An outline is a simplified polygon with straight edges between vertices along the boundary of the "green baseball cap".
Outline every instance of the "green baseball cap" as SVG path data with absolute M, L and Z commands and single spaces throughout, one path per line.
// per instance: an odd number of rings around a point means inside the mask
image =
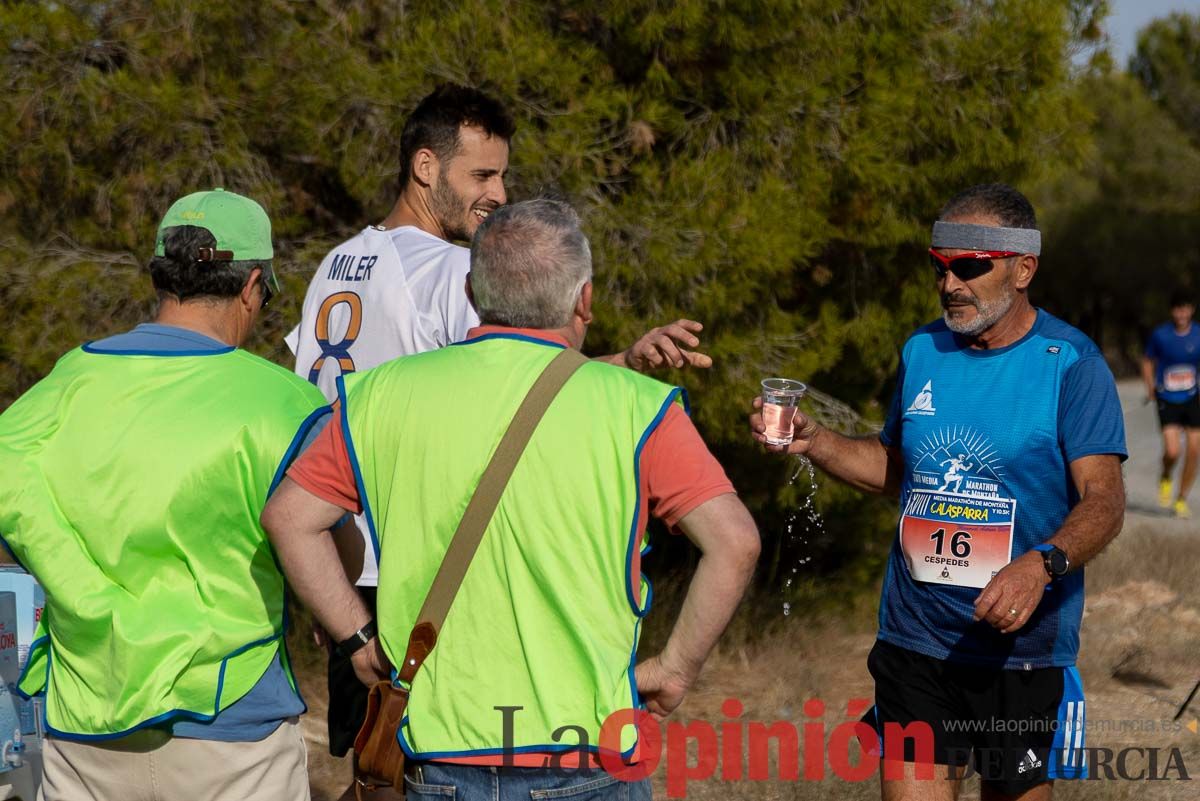
M 165 256 L 164 239 L 166 230 L 180 226 L 196 226 L 208 231 L 216 238 L 216 247 L 197 254 L 197 260 L 270 261 L 273 257 L 270 220 L 262 207 L 251 199 L 218 187 L 212 190 L 192 193 L 174 202 L 163 217 L 157 232 L 154 252 L 156 256 Z M 269 264 L 264 270 L 264 277 L 278 293 L 278 283 Z

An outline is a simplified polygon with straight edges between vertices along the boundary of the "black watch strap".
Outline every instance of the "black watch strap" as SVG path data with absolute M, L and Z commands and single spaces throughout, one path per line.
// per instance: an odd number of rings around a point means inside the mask
M 1065 552 L 1056 547 L 1051 547 L 1047 549 L 1042 549 L 1044 567 L 1053 582 L 1062 578 L 1069 570 L 1070 564 Z
M 376 621 L 373 619 L 349 637 L 336 645 L 335 650 L 341 657 L 348 657 L 366 645 L 377 633 Z

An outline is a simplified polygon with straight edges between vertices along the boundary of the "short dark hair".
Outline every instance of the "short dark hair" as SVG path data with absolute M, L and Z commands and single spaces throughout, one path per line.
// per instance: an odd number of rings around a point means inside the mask
M 265 262 L 257 260 L 198 261 L 197 256 L 200 249 L 215 248 L 217 241 L 211 232 L 198 226 L 184 225 L 165 229 L 163 238 L 164 256 L 153 256 L 148 266 L 154 288 L 160 295 L 167 294 L 177 297 L 180 302 L 200 298 L 227 299 L 238 296 L 254 268 L 265 268 Z
M 1192 306 L 1194 309 L 1193 293 L 1187 289 L 1181 288 L 1176 288 L 1171 294 L 1169 298 L 1170 308 L 1174 309 L 1186 306 Z
M 972 214 L 989 214 L 997 217 L 1002 227 L 1028 229 L 1037 229 L 1037 221 L 1033 206 L 1023 194 L 1011 186 L 1001 183 L 992 183 L 973 186 L 955 195 L 942 209 L 939 215 L 940 221 Z
M 412 160 L 417 151 L 426 148 L 431 150 L 443 161 L 451 160 L 461 146 L 460 131 L 461 126 L 477 127 L 489 136 L 497 136 L 508 142 L 515 132 L 515 122 L 500 102 L 479 90 L 461 85 L 448 83 L 440 85 L 422 100 L 408 118 L 401 135 L 399 189 L 403 190 L 410 180 Z

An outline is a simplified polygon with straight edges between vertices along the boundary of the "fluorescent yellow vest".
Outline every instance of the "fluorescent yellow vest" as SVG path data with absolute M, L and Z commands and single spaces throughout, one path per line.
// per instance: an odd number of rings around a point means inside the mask
M 45 691 L 49 731 L 72 739 L 105 738 L 178 717 L 207 720 L 251 690 L 280 649 L 284 610 L 284 582 L 257 517 L 324 399 L 317 390 L 290 372 L 239 349 L 205 355 L 117 355 L 79 350 L 64 355 L 52 372 L 0 416 L 0 533 L 15 556 L 45 587 L 46 606 L 20 687 L 27 695 Z
M 514 707 L 510 745 L 517 750 L 543 752 L 579 749 L 578 727 L 587 733 L 590 750 L 595 751 L 602 722 L 613 712 L 639 705 L 632 672 L 640 620 L 648 608 L 649 586 L 633 573 L 639 493 L 638 463 L 642 446 L 681 390 L 612 365 L 591 362 L 578 369 L 547 411 L 517 466 L 448 615 L 436 647 L 415 678 L 400 742 L 410 756 L 421 759 L 497 754 L 505 745 L 504 719 L 496 706 Z M 501 334 L 402 359 L 347 377 L 340 383 L 350 450 L 379 552 L 378 623 L 382 645 L 393 663 L 403 658 L 411 628 L 479 478 L 522 399 L 559 347 L 517 335 Z M 623 733 L 622 750 L 630 753 L 637 737 L 631 726 Z

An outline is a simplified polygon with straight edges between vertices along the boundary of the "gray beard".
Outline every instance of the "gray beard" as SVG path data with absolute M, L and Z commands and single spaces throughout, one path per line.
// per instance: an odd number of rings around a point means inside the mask
M 944 319 L 948 327 L 955 333 L 966 336 L 977 336 L 990 328 L 1004 316 L 1010 309 L 1016 297 L 1015 291 L 1010 287 L 1006 287 L 1006 293 L 996 300 L 989 302 L 983 302 L 973 298 L 967 301 L 977 308 L 977 316 L 969 322 L 953 319 L 947 309 L 944 313 Z

